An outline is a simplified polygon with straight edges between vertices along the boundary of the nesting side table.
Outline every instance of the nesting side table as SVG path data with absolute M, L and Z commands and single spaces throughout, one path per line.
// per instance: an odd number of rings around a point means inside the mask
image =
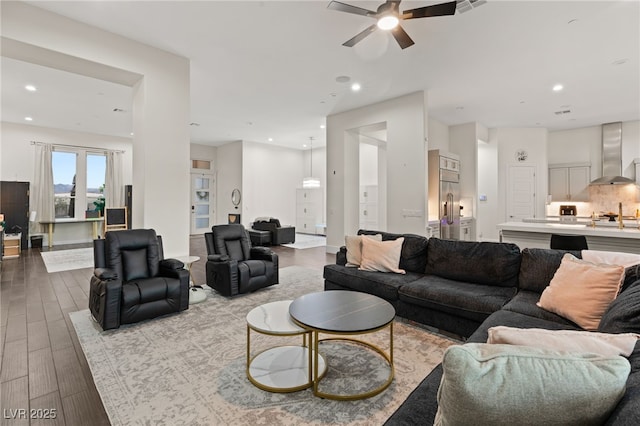
M 311 336 L 310 332 L 293 323 L 289 314 L 289 307 L 291 300 L 272 302 L 256 307 L 247 314 L 247 350 L 246 373 L 249 380 L 258 388 L 272 392 L 293 392 L 311 387 L 313 383 L 312 367 L 315 358 L 317 360 L 319 376 L 323 376 L 326 372 L 326 362 L 322 356 L 313 357 L 311 347 Z M 302 336 L 302 345 L 289 345 L 272 347 L 253 355 L 251 349 L 251 331 L 266 335 L 275 336 Z

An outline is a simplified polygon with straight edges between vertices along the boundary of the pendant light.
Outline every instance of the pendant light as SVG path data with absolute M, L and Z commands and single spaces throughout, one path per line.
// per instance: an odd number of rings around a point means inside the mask
M 310 141 L 310 176 L 303 179 L 303 188 L 316 188 L 320 187 L 320 179 L 313 177 L 313 141 L 314 137 L 309 137 Z

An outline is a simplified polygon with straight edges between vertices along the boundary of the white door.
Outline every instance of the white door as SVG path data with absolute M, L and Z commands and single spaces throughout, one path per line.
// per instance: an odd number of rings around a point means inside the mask
M 525 218 L 532 218 L 536 216 L 536 179 L 536 166 L 510 166 L 508 176 L 507 201 L 507 221 L 520 221 Z
M 211 227 L 215 222 L 214 210 L 215 200 L 215 180 L 213 175 L 198 173 L 192 173 L 191 178 L 191 226 L 190 230 L 191 234 L 200 234 L 211 231 Z

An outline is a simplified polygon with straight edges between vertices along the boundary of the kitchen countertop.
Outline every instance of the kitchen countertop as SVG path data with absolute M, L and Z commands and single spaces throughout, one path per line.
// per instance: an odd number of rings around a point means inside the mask
M 528 223 L 550 223 L 575 224 L 579 224 L 586 225 L 590 226 L 592 221 L 590 217 L 580 216 L 576 217 L 575 222 L 564 222 L 560 220 L 560 217 L 556 216 L 547 217 L 542 219 L 536 218 L 526 218 L 521 221 Z M 596 227 L 613 227 L 618 228 L 618 221 L 610 221 L 607 219 L 596 219 L 594 223 Z M 623 223 L 625 227 L 638 228 L 638 222 L 634 219 L 624 219 Z
M 600 226 L 592 227 L 587 222 L 569 223 L 560 223 L 559 220 L 555 222 L 509 222 L 498 224 L 497 228 L 502 231 L 514 231 L 534 233 L 577 235 L 581 235 L 597 237 L 619 238 L 630 239 L 640 239 L 640 229 L 635 221 L 628 221 L 630 225 L 625 224 L 625 228 L 621 229 L 617 229 L 617 223 L 612 226 Z

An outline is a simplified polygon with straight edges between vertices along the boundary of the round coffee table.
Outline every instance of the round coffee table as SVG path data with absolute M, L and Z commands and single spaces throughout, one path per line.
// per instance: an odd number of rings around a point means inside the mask
M 246 373 L 249 380 L 258 388 L 272 392 L 292 392 L 308 388 L 313 384 L 312 370 L 321 376 L 326 372 L 326 362 L 322 356 L 312 357 L 310 331 L 300 327 L 293 322 L 289 314 L 289 306 L 292 300 L 286 300 L 264 304 L 253 309 L 247 314 L 247 352 Z M 278 346 L 266 349 L 252 357 L 251 350 L 251 330 L 259 333 L 272 336 L 303 336 L 302 346 Z M 318 366 L 313 369 L 308 366 L 312 365 Z
M 322 392 L 318 388 L 321 377 L 318 370 L 314 368 L 313 389 L 315 395 L 324 398 L 338 400 L 354 400 L 368 398 L 378 394 L 387 388 L 391 383 L 394 376 L 393 353 L 393 321 L 395 317 L 395 309 L 390 303 L 374 295 L 351 291 L 333 290 L 308 294 L 294 300 L 289 307 L 289 313 L 294 322 L 311 333 L 314 357 L 318 357 L 318 347 L 320 341 L 336 340 L 355 342 L 374 351 L 383 357 L 390 367 L 389 377 L 382 385 L 368 392 L 350 395 L 339 395 Z M 389 353 L 370 343 L 350 337 L 319 339 L 320 334 L 330 334 L 348 336 L 359 335 L 376 332 L 385 328 L 389 328 Z

